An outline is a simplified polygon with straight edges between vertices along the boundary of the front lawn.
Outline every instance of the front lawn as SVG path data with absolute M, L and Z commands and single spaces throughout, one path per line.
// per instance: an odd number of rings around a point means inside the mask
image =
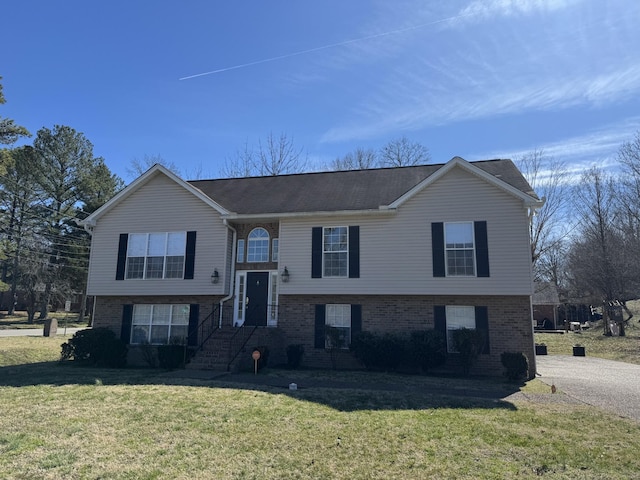
M 361 372 L 300 372 L 300 389 L 295 391 L 285 388 L 293 373 L 276 369 L 266 374 L 272 386 L 233 382 L 228 379 L 194 380 L 156 370 L 134 369 L 117 370 L 81 368 L 69 363 L 57 364 L 60 340 L 53 338 L 12 338 L 0 338 L 0 478 L 25 479 L 97 479 L 254 478 L 258 479 L 319 478 L 415 478 L 462 479 L 507 478 L 618 479 L 639 478 L 640 425 L 587 406 L 575 404 L 562 395 L 551 395 L 534 380 L 522 389 L 491 380 L 373 374 Z M 348 388 L 331 388 L 328 383 L 333 380 Z

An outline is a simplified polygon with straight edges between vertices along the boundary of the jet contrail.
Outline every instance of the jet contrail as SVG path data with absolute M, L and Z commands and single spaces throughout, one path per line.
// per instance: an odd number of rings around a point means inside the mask
M 179 80 L 186 80 L 198 77 L 216 74 L 247 67 L 293 57 L 328 49 L 343 46 L 354 43 L 373 39 L 405 32 L 421 28 L 472 15 L 473 14 L 463 14 L 431 22 L 404 28 L 363 37 L 317 47 L 305 50 L 268 58 L 247 63 L 236 65 L 215 70 L 191 75 L 179 78 Z

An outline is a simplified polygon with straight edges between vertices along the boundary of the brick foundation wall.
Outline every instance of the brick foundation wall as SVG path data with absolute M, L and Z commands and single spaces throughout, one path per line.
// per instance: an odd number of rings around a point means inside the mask
M 279 299 L 278 329 L 283 331 L 285 344 L 303 344 L 305 349 L 303 363 L 308 366 L 331 367 L 329 353 L 322 349 L 314 349 L 315 305 L 332 303 L 355 304 L 362 305 L 362 330 L 381 333 L 390 332 L 407 332 L 413 330 L 434 328 L 434 305 L 451 305 L 484 306 L 488 307 L 490 354 L 480 356 L 472 373 L 491 375 L 502 375 L 503 368 L 499 357 L 503 351 L 522 352 L 528 357 L 530 365 L 530 378 L 535 374 L 535 360 L 529 296 L 389 296 L 385 297 L 360 295 L 329 296 L 317 295 L 302 296 L 282 295 Z M 362 366 L 347 352 L 341 352 L 338 362 L 340 368 L 356 368 Z
M 115 296 L 103 296 L 96 297 L 93 321 L 93 326 L 110 328 L 119 336 L 121 331 L 123 307 L 126 304 L 200 304 L 199 316 L 201 321 L 211 314 L 214 307 L 218 305 L 219 301 L 222 297 L 206 296 L 181 296 L 163 297 L 141 296 L 129 296 L 125 297 Z

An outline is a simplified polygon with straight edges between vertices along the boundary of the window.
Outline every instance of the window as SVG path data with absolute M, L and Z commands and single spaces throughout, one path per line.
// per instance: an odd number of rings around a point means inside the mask
M 277 238 L 272 240 L 272 262 L 276 262 L 278 261 L 279 247 L 279 238 L 278 240 Z
M 348 227 L 325 227 L 323 230 L 323 277 L 346 277 L 348 273 Z
M 247 258 L 247 262 L 269 262 L 269 233 L 263 228 L 255 228 L 250 233 L 248 239 Z
M 447 276 L 475 276 L 474 239 L 474 234 L 473 223 L 468 222 L 462 223 L 446 223 L 444 231 L 445 237 L 446 267 Z
M 325 338 L 325 348 L 335 348 L 348 349 L 351 342 L 351 304 L 327 304 L 325 312 L 325 325 L 334 329 L 335 335 L 327 334 Z M 337 344 L 332 344 L 332 341 Z
M 237 263 L 242 263 L 244 262 L 245 250 L 245 240 L 240 238 L 237 242 L 237 260 L 236 258 Z
M 128 239 L 126 269 L 126 279 L 144 279 L 183 278 L 185 262 L 186 232 L 170 232 L 162 233 L 131 234 Z
M 190 305 L 186 304 L 137 304 L 133 306 L 131 341 L 132 344 L 142 344 L 146 343 L 157 344 L 168 344 L 172 343 L 185 344 L 187 339 L 190 310 Z
M 471 306 L 446 306 L 446 325 L 447 351 L 455 353 L 456 351 L 453 345 L 453 331 L 461 328 L 474 329 L 476 328 L 476 316 L 475 307 Z

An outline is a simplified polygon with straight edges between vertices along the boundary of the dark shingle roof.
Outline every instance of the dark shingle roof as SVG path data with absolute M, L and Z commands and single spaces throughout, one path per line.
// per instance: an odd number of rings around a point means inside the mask
M 407 167 L 325 172 L 272 176 L 190 181 L 188 183 L 197 188 L 227 210 L 239 214 L 253 215 L 257 214 L 363 210 L 376 210 L 382 205 L 389 205 L 439 169 L 445 164 L 436 164 Z M 520 172 L 510 160 L 489 160 L 470 163 L 521 191 L 536 198 L 531 188 Z

